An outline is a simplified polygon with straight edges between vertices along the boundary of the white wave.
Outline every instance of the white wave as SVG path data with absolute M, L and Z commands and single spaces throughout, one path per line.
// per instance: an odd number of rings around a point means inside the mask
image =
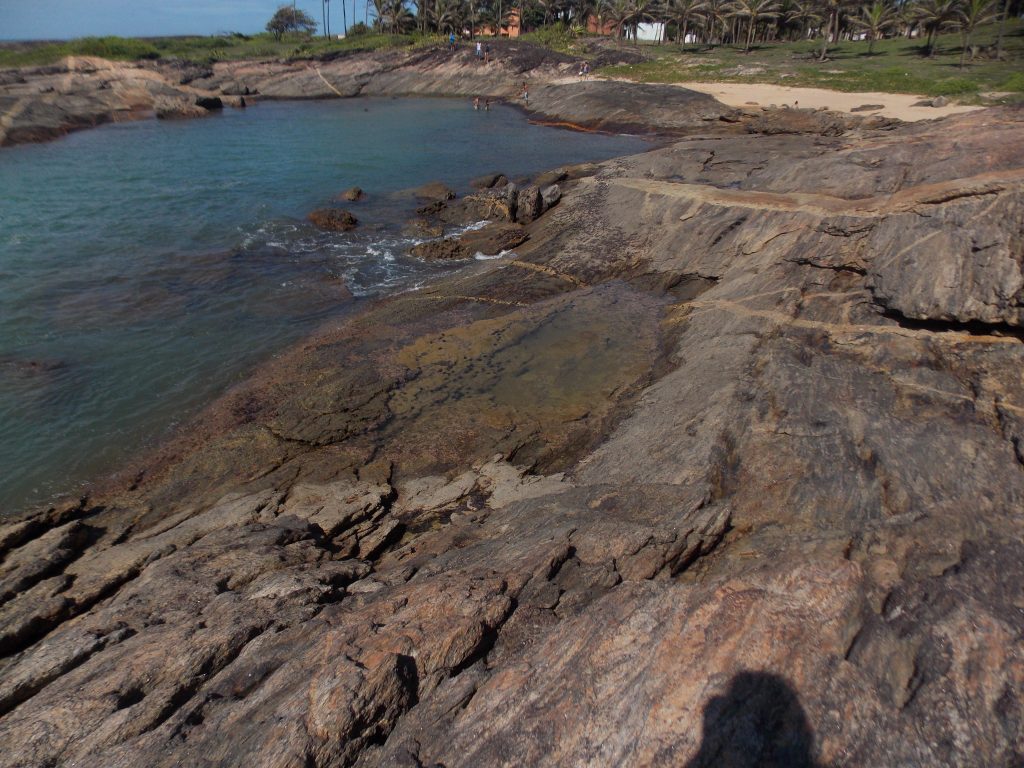
M 495 255 L 486 255 L 481 252 L 477 252 L 474 256 L 474 259 L 481 261 L 501 259 L 507 256 L 516 256 L 513 250 L 504 250 Z
M 461 228 L 457 228 L 453 230 L 453 234 L 462 234 L 467 232 L 480 230 L 492 222 L 488 220 L 481 220 L 467 225 Z

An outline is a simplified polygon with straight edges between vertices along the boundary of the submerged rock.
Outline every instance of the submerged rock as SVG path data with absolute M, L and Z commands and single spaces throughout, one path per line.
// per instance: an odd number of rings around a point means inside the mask
M 403 191 L 398 193 L 398 196 L 408 196 L 433 202 L 442 202 L 454 199 L 457 195 L 451 188 L 441 182 L 436 181 L 424 184 L 418 187 Z
M 344 191 L 338 195 L 338 199 L 343 201 L 354 202 L 364 199 L 365 195 L 362 189 L 358 186 L 354 186 Z

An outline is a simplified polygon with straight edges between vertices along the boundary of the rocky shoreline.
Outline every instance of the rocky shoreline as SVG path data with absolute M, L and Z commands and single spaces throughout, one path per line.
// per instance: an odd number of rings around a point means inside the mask
M 94 58 L 70 57 L 52 66 L 0 70 L 0 147 L 55 139 L 70 132 L 107 123 L 156 117 L 165 119 L 201 117 L 222 108 L 252 105 L 262 99 L 323 99 L 365 96 L 444 96 L 485 97 L 517 105 L 539 121 L 580 129 L 681 136 L 730 127 L 735 131 L 838 135 L 859 126 L 883 128 L 898 122 L 882 117 L 859 117 L 825 110 L 733 109 L 707 95 L 668 85 L 651 85 L 575 78 L 577 60 L 525 43 L 507 43 L 497 47 L 496 60 L 483 66 L 468 49 L 453 53 L 441 48 L 361 53 L 324 60 L 222 62 L 206 68 L 182 62 L 117 63 Z M 522 99 L 522 84 L 528 84 L 529 98 Z
M 0 527 L 0 766 L 261 765 L 1016 765 L 1024 753 L 1024 681 L 1023 380 L 1024 110 L 1003 108 L 912 126 L 853 121 L 841 127 L 824 113 L 737 114 L 703 101 L 662 102 L 662 91 L 583 83 L 531 89 L 531 107 L 568 122 L 630 124 L 623 100 L 654 130 L 686 136 L 659 149 L 582 169 L 558 180 L 558 204 L 514 224 L 528 238 L 504 258 L 479 262 L 423 290 L 379 301 L 292 349 L 215 403 L 173 441 L 81 498 Z M 281 70 L 272 83 L 343 86 L 343 59 L 314 71 Z M 403 75 L 382 69 L 358 91 L 378 92 Z M 253 91 L 241 64 L 216 76 Z

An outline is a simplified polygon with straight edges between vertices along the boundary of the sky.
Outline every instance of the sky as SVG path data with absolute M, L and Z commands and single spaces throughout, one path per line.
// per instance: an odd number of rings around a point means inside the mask
M 196 34 L 204 35 L 235 31 L 248 34 L 263 31 L 266 23 L 283 0 L 0 0 L 0 40 L 59 39 L 102 35 L 147 36 Z M 322 24 L 321 0 L 297 0 L 297 5 Z M 331 0 L 331 32 L 341 32 L 341 0 Z M 359 21 L 364 19 L 366 0 L 355 0 Z M 346 0 L 346 9 L 351 24 L 352 0 Z

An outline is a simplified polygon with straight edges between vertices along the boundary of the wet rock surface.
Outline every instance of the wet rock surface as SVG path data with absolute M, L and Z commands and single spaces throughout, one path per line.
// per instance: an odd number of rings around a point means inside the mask
M 351 212 L 341 209 L 326 208 L 313 211 L 308 215 L 309 221 L 322 230 L 339 232 L 353 230 L 358 224 L 358 220 Z
M 0 766 L 593 765 L 1016 765 L 1024 751 L 1022 701 L 1024 430 L 1021 255 L 1024 112 L 1000 108 L 931 124 L 818 137 L 719 133 L 591 167 L 584 177 L 560 180 L 561 202 L 530 224 L 514 258 L 472 263 L 449 279 L 381 302 L 311 338 L 220 399 L 170 443 L 80 499 L 0 526 Z
M 528 239 L 528 234 L 524 227 L 513 224 L 494 222 L 478 230 L 470 231 L 456 237 L 449 237 L 418 244 L 411 249 L 411 254 L 416 257 L 430 260 L 443 259 L 468 259 L 478 255 L 493 256 L 512 249 L 520 245 Z

